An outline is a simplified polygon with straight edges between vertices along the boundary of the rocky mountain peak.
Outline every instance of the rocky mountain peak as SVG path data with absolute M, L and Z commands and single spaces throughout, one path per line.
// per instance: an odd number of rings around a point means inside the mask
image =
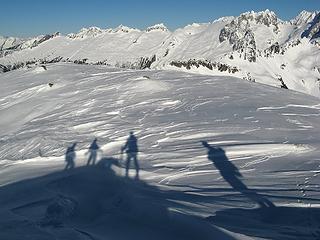
M 234 51 L 238 51 L 244 59 L 251 62 L 255 62 L 257 53 L 255 35 L 253 29 L 253 24 L 256 24 L 268 27 L 270 27 L 275 34 L 279 33 L 279 25 L 282 21 L 278 18 L 274 12 L 267 9 L 267 10 L 259 12 L 255 12 L 253 11 L 244 13 L 237 17 L 233 19 L 230 23 L 226 24 L 224 28 L 221 29 L 219 37 L 219 41 L 222 42 L 228 40 L 232 47 Z
M 247 12 L 242 14 L 237 18 L 238 20 L 238 22 L 245 21 L 249 22 L 249 23 L 253 22 L 257 24 L 262 24 L 267 26 L 268 27 L 272 25 L 276 26 L 280 21 L 274 12 L 269 10 L 269 9 L 264 10 L 266 11 L 254 12 L 255 11 Z
M 319 12 L 310 12 L 305 10 L 304 9 L 301 13 L 289 22 L 294 25 L 299 25 L 308 23 L 312 21 L 318 13 Z
M 167 27 L 162 23 L 158 24 L 156 24 L 147 28 L 146 31 L 146 32 L 157 31 L 161 31 L 165 32 L 169 31 Z
M 73 33 L 66 35 L 70 38 L 81 38 L 90 37 L 94 37 L 104 32 L 105 31 L 97 27 L 92 26 L 94 27 L 84 28 L 83 28 L 76 34 Z
M 135 28 L 131 28 L 127 26 L 125 26 L 121 24 L 122 25 L 120 25 L 114 29 L 113 30 L 112 32 L 117 33 L 117 32 L 121 32 L 128 33 L 134 31 L 141 31 Z

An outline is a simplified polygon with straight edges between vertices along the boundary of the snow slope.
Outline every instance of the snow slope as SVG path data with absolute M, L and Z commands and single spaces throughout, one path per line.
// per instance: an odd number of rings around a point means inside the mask
M 30 239 L 144 239 L 152 236 L 157 239 L 318 239 L 320 223 L 319 214 L 319 155 L 320 143 L 319 124 L 320 106 L 317 98 L 292 91 L 268 86 L 231 77 L 200 75 L 185 72 L 162 70 L 128 70 L 100 66 L 57 63 L 46 65 L 46 69 L 39 67 L 8 72 L 0 75 L 1 90 L 0 95 L 0 213 L 0 239 L 20 239 L 26 236 Z M 129 178 L 124 178 L 124 160 L 119 151 L 128 137 L 129 131 L 134 131 L 139 145 L 140 180 L 134 179 L 135 173 L 132 168 Z M 85 167 L 88 147 L 96 136 L 103 152 L 98 155 L 103 162 L 96 167 Z M 64 155 L 67 148 L 76 141 L 76 169 L 65 171 Z M 104 166 L 107 162 L 116 163 L 110 170 Z

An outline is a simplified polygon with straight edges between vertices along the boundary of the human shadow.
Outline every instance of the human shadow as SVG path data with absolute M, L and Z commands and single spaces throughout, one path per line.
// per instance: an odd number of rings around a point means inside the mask
M 70 146 L 67 149 L 65 155 L 65 159 L 66 163 L 65 170 L 72 169 L 75 167 L 75 159 L 76 157 L 75 148 L 77 144 L 76 142 L 74 143 Z
M 127 155 L 126 162 L 126 177 L 129 177 L 129 173 L 130 165 L 131 160 L 133 160 L 136 172 L 135 178 L 138 179 L 139 179 L 139 175 L 140 167 L 139 165 L 137 156 L 139 151 L 138 148 L 138 142 L 137 138 L 132 131 L 131 131 L 129 136 L 125 144 L 121 149 L 121 154 L 125 151 Z
M 177 211 L 171 211 L 172 202 L 170 197 L 176 194 L 172 191 L 168 192 L 157 187 L 146 183 L 140 180 L 132 179 L 116 175 L 109 166 L 117 163 L 120 159 L 110 158 L 105 158 L 93 167 L 87 166 L 75 168 L 72 172 L 68 171 L 60 171 L 43 176 L 25 180 L 0 187 L 0 204 L 3 213 L 10 212 L 10 218 L 2 217 L 0 221 L 1 230 L 0 239 L 22 239 L 26 234 L 33 239 L 71 239 L 75 240 L 86 239 L 94 239 L 98 236 L 102 239 L 129 239 L 134 240 L 149 239 L 151 235 L 153 240 L 191 240 L 198 239 L 207 240 L 214 239 L 233 240 L 234 238 L 214 226 L 203 218 L 194 216 Z M 9 227 L 12 223 L 15 227 Z
M 221 175 L 224 179 L 233 189 L 242 193 L 252 201 L 256 203 L 261 207 L 265 208 L 270 207 L 276 207 L 273 203 L 253 190 L 248 188 L 240 179 L 242 176 L 237 167 L 230 161 L 226 155 L 224 150 L 217 146 L 213 146 L 209 145 L 207 141 L 201 141 L 202 145 L 208 150 L 207 154 L 209 159 L 219 171 Z
M 89 157 L 87 161 L 87 165 L 91 165 L 89 164 L 95 165 L 97 159 L 97 155 L 100 148 L 97 143 L 97 138 L 95 138 L 91 144 L 89 148 L 87 153 L 89 153 Z
M 102 158 L 101 158 L 97 164 L 98 167 L 100 167 L 104 168 L 108 171 L 113 171 L 112 168 L 112 166 L 115 166 L 120 167 L 120 163 L 119 159 L 111 157 L 104 157 Z

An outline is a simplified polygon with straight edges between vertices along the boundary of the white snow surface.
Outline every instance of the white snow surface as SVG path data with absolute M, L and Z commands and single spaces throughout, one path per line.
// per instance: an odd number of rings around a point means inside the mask
M 207 239 L 319 239 L 319 202 L 320 108 L 319 99 L 302 93 L 245 81 L 235 77 L 199 75 L 186 72 L 163 70 L 127 70 L 102 66 L 57 63 L 46 65 L 46 69 L 38 67 L 7 72 L 0 75 L 0 186 L 0 239 L 30 239 L 34 240 L 61 239 L 151 239 Z M 140 179 L 134 179 L 135 171 L 131 169 L 129 178 L 124 177 L 125 156 L 120 155 L 120 149 L 125 142 L 130 131 L 135 131 L 139 147 Z M 103 152 L 97 157 L 104 163 L 95 166 L 86 167 L 88 147 L 96 136 Z M 76 169 L 64 171 L 66 148 L 76 141 Z M 220 147 L 225 153 L 212 157 L 201 141 L 205 141 L 212 147 Z M 215 158 L 234 168 L 229 169 L 213 164 Z M 120 164 L 108 170 L 104 165 L 108 162 L 119 160 Z M 240 191 L 239 184 L 246 187 Z

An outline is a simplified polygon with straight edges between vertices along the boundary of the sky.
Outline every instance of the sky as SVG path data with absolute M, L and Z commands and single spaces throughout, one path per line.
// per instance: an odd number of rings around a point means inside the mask
M 143 29 L 157 23 L 164 23 L 171 31 L 192 23 L 212 22 L 214 20 L 224 16 L 237 16 L 246 11 L 261 11 L 267 9 L 274 11 L 278 17 L 284 20 L 290 20 L 303 10 L 313 11 L 320 10 L 320 0 L 209 0 L 163 0 L 159 1 L 147 0 L 34 0 L 30 1 L 22 0 L 0 0 L 1 11 L 0 16 L 0 35 L 5 36 L 27 37 L 50 33 L 59 32 L 63 34 L 74 32 L 78 32 L 82 27 L 96 26 L 102 28 L 114 28 L 121 24 L 132 27 Z

